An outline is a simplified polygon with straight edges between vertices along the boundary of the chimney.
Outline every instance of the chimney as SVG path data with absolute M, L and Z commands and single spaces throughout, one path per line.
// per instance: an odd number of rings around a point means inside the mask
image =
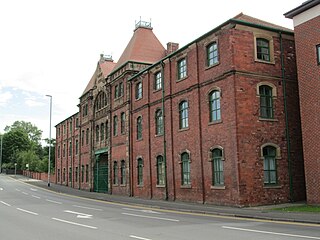
M 102 63 L 106 61 L 113 62 L 112 55 L 110 55 L 100 54 L 100 58 L 99 62 Z
M 168 55 L 172 53 L 173 52 L 174 52 L 179 49 L 179 45 L 178 43 L 170 42 L 168 43 L 167 44 L 167 48 L 166 55 Z

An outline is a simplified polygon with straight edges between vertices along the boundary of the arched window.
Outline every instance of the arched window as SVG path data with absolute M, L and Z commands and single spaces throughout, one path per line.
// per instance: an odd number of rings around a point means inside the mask
M 142 158 L 138 158 L 137 163 L 137 181 L 138 185 L 143 185 L 143 162 Z
M 180 129 L 188 128 L 189 124 L 188 126 L 188 102 L 186 101 L 182 101 L 179 105 L 179 115 Z
M 210 118 L 210 122 L 213 122 L 221 120 L 221 116 L 220 99 L 220 91 L 218 90 L 213 90 L 209 95 L 209 100 Z
M 273 102 L 273 94 L 272 87 L 266 85 L 263 85 L 259 86 L 260 104 L 260 117 L 263 118 L 267 118 L 271 119 L 274 117 Z
M 190 157 L 188 153 L 186 152 L 185 152 L 181 154 L 181 185 L 189 185 L 191 184 L 190 177 Z
M 211 44 L 207 46 L 207 66 L 209 67 L 217 63 L 218 63 L 218 51 L 217 42 L 215 42 L 211 43 Z
M 264 184 L 268 185 L 272 185 L 277 184 L 277 172 L 276 157 L 277 151 L 275 147 L 273 146 L 265 146 L 262 150 L 263 154 L 263 158 L 264 174 Z
M 215 186 L 219 186 L 224 185 L 224 169 L 223 160 L 222 149 L 216 148 L 212 150 L 211 149 L 212 171 L 212 185 Z
M 156 162 L 157 172 L 157 185 L 165 185 L 165 168 L 163 156 L 159 155 L 160 156 L 157 156 L 156 161 L 157 163 Z
M 117 136 L 118 132 L 118 120 L 117 116 L 114 116 L 113 121 L 114 119 L 113 134 L 115 136 Z
M 160 109 L 159 108 L 156 112 L 156 120 L 155 118 L 156 126 L 156 135 L 162 135 L 163 133 L 163 119 L 162 110 Z
M 137 140 L 143 139 L 142 138 L 142 118 L 140 115 L 137 119 L 137 123 L 136 127 L 137 131 Z
M 265 61 L 270 61 L 270 51 L 269 40 L 262 38 L 258 38 L 256 39 L 257 53 L 257 59 L 259 59 Z
M 126 183 L 126 167 L 125 162 L 123 159 L 121 162 L 121 168 L 120 166 L 121 170 L 121 173 L 120 184 L 123 185 Z
M 113 184 L 116 185 L 118 184 L 118 166 L 117 161 L 114 161 L 113 168 Z

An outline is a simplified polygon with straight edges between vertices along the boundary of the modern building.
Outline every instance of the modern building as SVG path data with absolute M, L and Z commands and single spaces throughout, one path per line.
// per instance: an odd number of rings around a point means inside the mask
M 297 62 L 301 118 L 304 158 L 306 183 L 307 201 L 310 204 L 320 204 L 320 152 L 318 147 L 318 143 L 320 138 L 320 93 L 319 95 L 320 89 L 320 0 L 309 0 L 292 10 L 284 14 L 287 18 L 293 19 L 295 38 L 295 45 L 297 57 Z
M 73 136 L 80 146 L 78 154 L 73 162 L 56 154 L 57 183 L 92 191 L 154 199 L 162 199 L 241 206 L 281 203 L 305 199 L 304 167 L 303 162 L 298 89 L 293 31 L 246 15 L 241 13 L 179 49 L 179 44 L 170 42 L 165 49 L 155 35 L 149 22 L 137 22 L 133 35 L 117 64 L 109 57 L 101 56 L 94 74 L 80 99 L 78 118 L 79 124 Z M 61 148 L 70 141 L 68 137 L 57 139 L 57 149 Z M 56 126 L 57 130 L 64 128 L 70 117 Z M 72 177 L 63 179 L 64 171 Z

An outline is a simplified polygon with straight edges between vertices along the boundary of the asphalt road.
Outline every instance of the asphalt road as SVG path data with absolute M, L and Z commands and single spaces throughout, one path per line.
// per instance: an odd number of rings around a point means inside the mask
M 79 240 L 109 239 L 114 240 L 124 239 L 132 240 L 136 239 L 145 240 L 163 240 L 174 239 L 183 240 L 218 239 L 227 240 L 231 239 L 244 240 L 253 239 L 258 240 L 279 239 L 283 240 L 290 239 L 320 239 L 320 225 L 313 224 L 274 222 L 263 220 L 248 219 L 181 212 L 168 210 L 157 210 L 122 204 L 87 199 L 56 193 L 32 186 L 16 180 L 5 175 L 0 175 L 0 239 L 7 240 L 54 240 L 58 239 Z

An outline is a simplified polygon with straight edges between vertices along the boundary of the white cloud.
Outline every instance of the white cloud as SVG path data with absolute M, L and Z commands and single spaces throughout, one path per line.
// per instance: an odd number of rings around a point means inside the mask
M 12 100 L 13 94 L 12 96 L 11 92 L 5 91 L 7 92 L 0 92 L 0 106 L 4 106 L 8 103 L 11 98 Z
M 40 102 L 36 100 L 32 99 L 26 99 L 25 104 L 30 107 L 35 107 L 42 106 L 46 105 L 42 102 Z

